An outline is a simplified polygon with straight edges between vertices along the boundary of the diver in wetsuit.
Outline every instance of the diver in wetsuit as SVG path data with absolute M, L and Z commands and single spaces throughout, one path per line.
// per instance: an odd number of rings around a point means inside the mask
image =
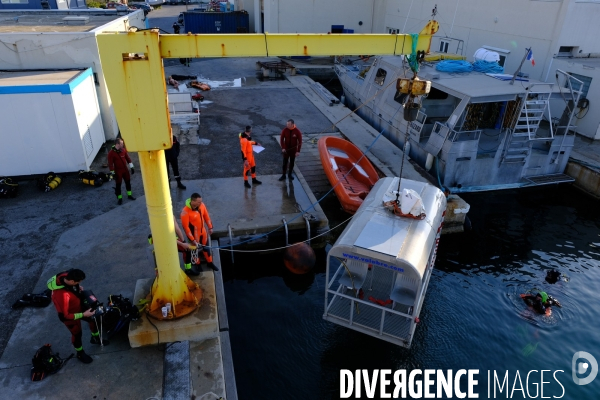
M 530 306 L 537 312 L 541 314 L 545 314 L 550 307 L 554 305 L 561 307 L 563 306 L 554 298 L 543 291 L 540 291 L 534 295 L 532 294 L 525 294 L 521 295 L 524 301 Z

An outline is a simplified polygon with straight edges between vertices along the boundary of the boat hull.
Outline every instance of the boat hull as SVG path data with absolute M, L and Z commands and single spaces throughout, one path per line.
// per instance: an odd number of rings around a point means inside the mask
M 354 214 L 375 184 L 379 179 L 377 172 L 368 159 L 355 145 L 348 141 L 337 137 L 327 136 L 320 139 L 318 143 L 319 154 L 325 173 L 335 192 L 344 210 L 349 213 Z

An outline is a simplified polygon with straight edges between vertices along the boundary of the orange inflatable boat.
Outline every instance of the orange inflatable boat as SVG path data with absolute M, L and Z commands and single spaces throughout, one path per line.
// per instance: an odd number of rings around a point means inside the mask
M 356 146 L 350 142 L 340 138 L 329 136 L 325 136 L 318 140 L 318 146 L 321 162 L 327 177 L 333 188 L 344 210 L 349 213 L 354 214 L 360 206 L 373 186 L 379 179 L 377 172 L 370 162 Z

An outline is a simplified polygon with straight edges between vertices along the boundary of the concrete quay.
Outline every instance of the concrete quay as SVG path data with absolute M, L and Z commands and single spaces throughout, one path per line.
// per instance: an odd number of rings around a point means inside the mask
M 582 137 L 576 136 L 574 145 L 565 173 L 575 179 L 574 186 L 586 193 L 600 200 L 600 141 Z
M 108 346 L 91 345 L 88 325 L 83 322 L 83 347 L 94 359 L 93 363 L 85 366 L 75 359 L 70 359 L 59 372 L 39 382 L 30 382 L 31 358 L 37 349 L 47 342 L 64 358 L 74 352 L 67 329 L 59 320 L 53 305 L 45 308 L 24 308 L 0 359 L 0 381 L 3 387 L 2 398 L 54 399 L 70 399 L 93 398 L 120 399 L 179 398 L 185 388 L 179 388 L 175 397 L 169 395 L 168 377 L 175 374 L 171 370 L 175 367 L 169 361 L 169 353 L 175 349 L 161 345 L 132 348 L 125 330 L 113 336 Z M 68 268 L 80 268 L 86 272 L 86 280 L 81 284 L 87 289 L 91 289 L 104 304 L 109 294 L 120 294 L 133 300 L 137 280 L 154 278 L 153 268 L 144 255 L 147 246 L 148 220 L 144 196 L 64 231 L 56 241 L 53 251 L 46 255 L 47 261 L 33 289 L 35 293 L 43 291 L 49 277 Z M 226 396 L 224 370 L 232 370 L 232 366 L 226 366 L 223 360 L 231 360 L 227 331 L 222 332 L 217 328 L 211 337 L 188 342 L 189 358 L 187 373 L 190 391 L 185 398 L 217 399 Z M 218 272 L 215 278 L 205 278 L 206 285 L 212 286 L 212 293 L 216 293 L 220 277 Z M 229 400 L 238 398 L 233 387 Z M 212 271 L 204 273 L 213 275 Z

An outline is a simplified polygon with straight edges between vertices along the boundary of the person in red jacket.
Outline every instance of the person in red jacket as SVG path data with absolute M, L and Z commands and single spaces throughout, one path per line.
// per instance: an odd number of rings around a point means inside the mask
M 208 237 L 213 231 L 213 225 L 206 207 L 203 203 L 202 198 L 199 193 L 193 193 L 187 201 L 180 215 L 183 229 L 190 243 L 198 248 L 202 247 L 208 266 L 215 271 L 219 269 L 213 264 L 213 260 L 209 250 L 203 247 L 207 244 Z M 184 258 L 185 273 L 195 275 L 197 271 L 192 268 L 192 264 L 190 258 Z M 196 264 L 200 264 L 199 258 Z
M 82 362 L 88 364 L 94 360 L 84 352 L 82 342 L 82 331 L 81 320 L 88 322 L 92 335 L 90 343 L 108 345 L 109 341 L 105 339 L 101 342 L 95 320 L 91 318 L 95 313 L 92 309 L 82 310 L 82 305 L 80 297 L 84 287 L 80 287 L 80 282 L 85 279 L 85 273 L 78 269 L 72 269 L 59 273 L 48 280 L 47 286 L 52 292 L 52 300 L 57 311 L 60 321 L 64 323 L 67 328 L 72 334 L 71 341 L 77 352 L 77 358 Z
M 300 131 L 296 126 L 293 119 L 288 119 L 286 126 L 282 131 L 280 137 L 280 145 L 282 150 L 283 160 L 283 173 L 279 180 L 282 181 L 286 179 L 286 171 L 288 174 L 288 180 L 294 180 L 292 174 L 296 157 L 299 156 L 302 144 L 302 135 Z M 288 170 L 288 159 L 289 161 L 289 173 Z
M 111 172 L 114 173 L 116 185 L 115 190 L 118 200 L 118 205 L 122 205 L 121 185 L 123 180 L 125 180 L 125 184 L 129 200 L 136 200 L 132 195 L 130 179 L 130 170 L 133 175 L 135 172 L 133 164 L 124 146 L 123 140 L 121 138 L 117 138 L 114 144 L 108 154 L 108 166 Z
M 244 180 L 244 186 L 247 188 L 252 188 L 248 182 L 248 173 L 251 172 L 252 181 L 253 185 L 257 185 L 263 183 L 256 179 L 256 173 L 255 162 L 253 152 L 253 145 L 259 145 L 258 142 L 253 141 L 251 137 L 252 130 L 251 126 L 246 126 L 245 131 L 239 134 L 240 140 L 241 151 L 244 164 L 243 176 Z

